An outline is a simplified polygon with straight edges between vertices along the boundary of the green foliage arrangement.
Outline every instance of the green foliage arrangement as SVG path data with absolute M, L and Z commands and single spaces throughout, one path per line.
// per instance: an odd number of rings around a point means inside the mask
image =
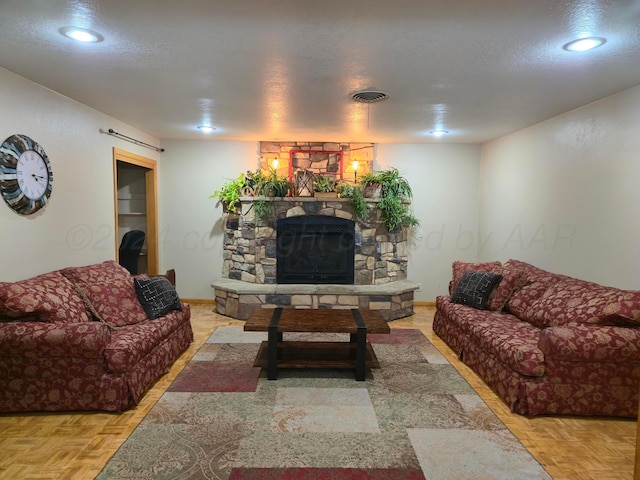
M 223 206 L 224 209 L 230 212 L 236 213 L 240 207 L 240 199 L 243 189 L 245 186 L 245 174 L 241 173 L 236 179 L 230 180 L 222 185 L 219 189 L 215 190 L 210 196 L 210 198 L 218 198 L 219 203 Z
M 382 197 L 396 197 L 402 200 L 410 200 L 412 197 L 412 190 L 406 178 L 402 177 L 397 168 L 392 168 L 377 173 L 378 182 L 381 186 L 382 190 Z
M 397 168 L 390 168 L 386 170 L 367 172 L 361 176 L 358 182 L 358 188 L 353 189 L 362 191 L 365 187 L 375 185 L 380 185 L 380 196 L 376 203 L 382 214 L 382 220 L 389 231 L 392 232 L 404 227 L 414 227 L 420 224 L 419 220 L 411 214 L 409 202 L 413 197 L 413 193 L 407 179 L 401 176 Z M 353 206 L 353 196 L 351 196 L 352 200 Z M 361 202 L 365 202 L 363 198 Z
M 273 217 L 275 210 L 273 203 L 269 201 L 262 199 L 257 199 L 252 202 L 252 207 L 254 210 L 255 217 L 258 222 L 262 224 L 267 224 L 269 219 Z
M 326 193 L 334 191 L 335 185 L 334 181 L 329 177 L 323 175 L 315 177 L 313 188 L 315 192 L 321 192 Z
M 336 190 L 339 196 L 343 198 L 349 198 L 354 216 L 359 220 L 366 223 L 370 218 L 370 212 L 369 205 L 364 198 L 363 187 L 360 185 L 356 185 L 344 182 L 339 182 L 336 187 Z
M 360 175 L 357 182 L 364 186 L 373 185 L 377 185 L 381 184 L 381 172 L 371 171 Z
M 255 174 L 256 185 L 254 188 L 255 194 L 268 197 L 284 197 L 288 195 L 293 186 L 287 177 L 284 176 L 280 177 L 274 169 L 271 169 L 268 175 L 266 175 L 262 172 L 258 170 Z
M 382 215 L 382 219 L 385 225 L 390 232 L 395 231 L 402 227 L 411 227 L 419 225 L 419 221 L 410 212 L 407 204 L 403 203 L 400 197 L 391 195 L 385 196 L 383 195 L 377 203 L 378 208 L 381 210 Z
M 409 202 L 412 198 L 412 191 L 408 182 L 395 167 L 386 170 L 369 172 L 362 175 L 356 185 L 344 182 L 334 183 L 329 177 L 317 176 L 314 182 L 314 190 L 320 192 L 336 191 L 340 197 L 349 198 L 354 216 L 359 220 L 366 223 L 370 221 L 371 205 L 364 197 L 364 188 L 369 185 L 380 185 L 381 195 L 375 204 L 380 210 L 383 222 L 389 231 L 396 231 L 400 228 L 418 226 L 420 221 L 411 213 Z M 273 168 L 268 173 L 258 170 L 241 174 L 235 179 L 228 181 L 211 194 L 210 198 L 217 198 L 227 211 L 237 212 L 240 207 L 240 196 L 251 195 L 267 197 L 283 197 L 288 195 L 293 186 L 287 177 L 280 177 Z M 270 201 L 257 199 L 253 204 L 256 218 L 265 222 L 274 214 L 274 208 Z
M 293 186 L 287 177 L 280 177 L 274 169 L 270 169 L 268 173 L 258 169 L 254 172 L 247 173 L 247 184 L 256 196 L 267 197 L 284 197 L 288 195 Z M 273 203 L 265 199 L 257 199 L 252 202 L 252 206 L 257 221 L 266 224 L 273 217 L 275 210 Z
M 376 171 L 368 172 L 362 175 L 359 182 L 362 187 L 373 185 L 380 185 L 381 189 L 381 194 L 380 198 L 376 203 L 377 207 L 381 210 L 383 222 L 389 231 L 395 231 L 402 227 L 411 227 L 419 225 L 419 220 L 410 212 L 410 206 L 406 203 L 412 199 L 412 191 L 409 182 L 402 176 L 397 168 L 390 168 L 383 171 Z

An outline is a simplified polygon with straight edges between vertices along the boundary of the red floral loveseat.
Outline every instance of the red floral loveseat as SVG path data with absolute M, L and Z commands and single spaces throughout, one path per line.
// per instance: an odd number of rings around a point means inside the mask
M 467 271 L 493 272 L 502 276 L 500 283 L 492 290 L 486 310 L 452 302 L 452 296 L 438 296 L 433 331 L 504 400 L 514 412 L 525 415 L 557 414 L 637 417 L 640 382 L 640 291 L 625 291 L 548 272 L 519 260 L 510 260 L 502 264 L 498 262 L 476 263 L 454 262 L 450 293 L 455 294 L 458 283 Z
M 123 411 L 137 404 L 149 387 L 163 375 L 193 340 L 189 306 L 180 302 L 174 290 L 171 304 L 163 305 L 163 315 L 150 320 L 147 312 L 158 298 L 143 292 L 145 296 L 141 297 L 129 272 L 114 261 L 107 261 L 99 264 L 66 268 L 14 283 L 0 282 L 0 412 L 86 410 Z M 141 303 L 140 299 L 151 298 L 151 303 Z M 166 280 L 159 277 L 147 281 Z

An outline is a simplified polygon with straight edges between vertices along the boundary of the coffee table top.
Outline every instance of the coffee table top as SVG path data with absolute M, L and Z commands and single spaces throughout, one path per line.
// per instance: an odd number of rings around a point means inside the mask
M 278 332 L 315 332 L 338 333 L 357 333 L 357 326 L 351 309 L 303 309 L 283 308 L 278 324 Z M 268 331 L 268 327 L 275 309 L 271 308 L 257 308 L 246 322 L 244 327 L 244 331 Z M 377 310 L 358 309 L 367 327 L 367 333 L 390 333 L 390 327 Z

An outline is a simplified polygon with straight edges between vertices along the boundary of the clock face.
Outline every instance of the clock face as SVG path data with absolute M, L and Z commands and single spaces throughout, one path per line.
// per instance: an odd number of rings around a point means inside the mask
M 13 210 L 22 215 L 28 215 L 36 212 L 46 205 L 51 194 L 53 175 L 49 160 L 43 148 L 36 142 L 24 135 L 16 134 L 7 138 L 0 147 L 0 191 L 5 201 Z
M 19 158 L 17 163 L 16 172 L 19 187 L 27 198 L 31 200 L 37 200 L 43 197 L 47 189 L 49 182 L 49 178 L 46 164 L 43 158 L 34 150 L 29 150 L 22 153 Z

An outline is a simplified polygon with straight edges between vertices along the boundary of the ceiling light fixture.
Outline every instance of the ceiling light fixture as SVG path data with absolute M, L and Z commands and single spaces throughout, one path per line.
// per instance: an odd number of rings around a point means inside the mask
M 566 44 L 562 48 L 567 51 L 572 51 L 581 52 L 591 50 L 598 47 L 603 45 L 606 41 L 606 39 L 602 37 L 589 37 L 577 39 Z
M 428 133 L 436 137 L 441 137 L 449 133 L 447 130 L 442 130 L 438 129 L 440 130 L 433 130 Z
M 207 133 L 211 133 L 215 131 L 215 128 L 211 126 L 205 125 L 201 125 L 196 128 L 200 129 L 203 133 L 209 134 Z
M 62 35 L 73 40 L 85 43 L 96 43 L 101 42 L 105 39 L 103 36 L 93 31 L 87 29 L 75 27 L 63 27 L 59 31 Z

